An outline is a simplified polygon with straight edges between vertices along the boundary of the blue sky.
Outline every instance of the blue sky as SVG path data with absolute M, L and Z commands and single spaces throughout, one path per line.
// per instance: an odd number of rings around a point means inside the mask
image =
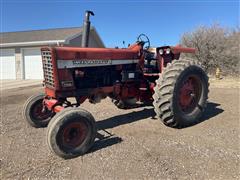
M 125 40 L 127 44 L 135 41 L 138 34 L 143 33 L 147 34 L 151 40 L 151 44 L 155 46 L 166 45 L 173 45 L 177 43 L 184 32 L 192 30 L 201 25 L 210 25 L 214 23 L 218 23 L 225 27 L 236 28 L 239 24 L 239 0 L 231 1 L 209 1 L 205 0 L 199 1 L 176 1 L 159 1 L 143 1 L 139 0 L 135 1 L 126 0 L 118 1 L 76 1 L 66 0 L 62 1 L 40 0 L 36 1 L 32 0 L 1 0 L 1 32 L 30 30 L 81 26 L 85 10 L 89 9 L 94 11 L 95 16 L 91 18 L 92 22 L 107 47 L 113 47 L 118 46 L 122 47 L 122 41 Z

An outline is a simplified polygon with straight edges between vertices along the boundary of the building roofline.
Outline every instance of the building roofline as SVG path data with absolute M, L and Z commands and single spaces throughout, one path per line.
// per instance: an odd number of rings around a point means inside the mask
M 90 28 L 90 34 L 91 32 L 94 38 L 97 42 L 100 47 L 105 47 L 105 46 L 99 35 L 96 30 L 92 25 Z M 81 33 L 83 32 L 80 32 L 72 36 L 66 38 L 65 41 L 66 44 L 69 44 L 71 40 L 83 34 Z
M 74 39 L 75 38 L 80 35 L 82 35 L 82 31 L 79 31 L 81 32 L 68 36 L 67 35 L 64 39 L 56 40 L 50 40 L 38 41 L 14 42 L 4 43 L 0 43 L 0 47 L 4 47 L 25 46 L 32 46 L 32 45 L 36 46 L 58 44 L 60 43 L 69 44 L 70 40 Z M 93 36 L 97 43 L 100 47 L 105 47 L 105 46 L 102 40 L 96 30 L 94 26 L 91 26 L 90 31 L 90 32 Z M 63 28 L 47 29 L 37 30 L 25 31 L 7 32 L 6 33 L 16 33 L 38 31 L 48 31 L 62 29 L 72 29 L 76 28 L 82 29 L 82 27 L 73 27 L 71 28 Z M 0 33 L 0 35 L 3 35 L 4 33 Z
M 95 27 L 93 25 L 91 29 L 94 33 L 94 35 L 97 42 L 98 42 L 100 46 L 105 47 L 105 45 L 101 38 L 100 37 Z
M 4 32 L 0 32 L 0 34 L 9 33 L 17 33 L 26 32 L 41 31 L 46 31 L 51 30 L 49 31 L 54 30 L 69 29 L 75 29 L 80 28 L 80 29 L 83 27 L 79 26 L 77 27 L 64 27 L 56 28 L 42 29 L 27 30 L 17 31 L 12 31 Z
M 0 44 L 0 47 L 7 47 L 22 46 L 36 45 L 40 45 L 53 44 L 63 43 L 66 41 L 64 40 L 49 40 L 47 41 L 38 41 L 24 42 L 8 43 L 6 43 Z

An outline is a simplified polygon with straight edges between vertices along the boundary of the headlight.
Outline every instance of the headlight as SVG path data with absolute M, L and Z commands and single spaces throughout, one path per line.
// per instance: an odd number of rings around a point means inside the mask
M 166 50 L 166 54 L 170 54 L 171 50 L 172 49 L 168 48 Z
M 163 49 L 160 49 L 159 52 L 160 55 L 163 55 L 164 52 Z

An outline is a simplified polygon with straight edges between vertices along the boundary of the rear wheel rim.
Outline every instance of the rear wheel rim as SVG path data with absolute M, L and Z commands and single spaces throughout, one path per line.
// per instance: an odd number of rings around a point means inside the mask
M 78 121 L 80 122 L 73 122 L 63 127 L 63 128 L 60 135 L 61 137 L 61 143 L 64 148 L 71 149 L 79 147 L 84 141 L 86 139 L 88 132 L 88 128 L 86 123 L 82 121 Z
M 178 94 L 178 104 L 182 112 L 187 114 L 190 113 L 198 106 L 202 91 L 202 85 L 201 81 L 199 77 L 195 75 L 188 75 L 183 81 L 183 82 L 180 87 Z

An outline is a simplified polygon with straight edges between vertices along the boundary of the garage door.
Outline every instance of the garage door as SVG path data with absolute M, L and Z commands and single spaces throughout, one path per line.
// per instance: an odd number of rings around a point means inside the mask
M 43 79 L 43 74 L 42 65 L 41 54 L 40 49 L 23 49 L 24 67 L 25 79 Z
M 13 49 L 0 49 L 0 79 L 16 79 L 15 62 L 15 50 Z

